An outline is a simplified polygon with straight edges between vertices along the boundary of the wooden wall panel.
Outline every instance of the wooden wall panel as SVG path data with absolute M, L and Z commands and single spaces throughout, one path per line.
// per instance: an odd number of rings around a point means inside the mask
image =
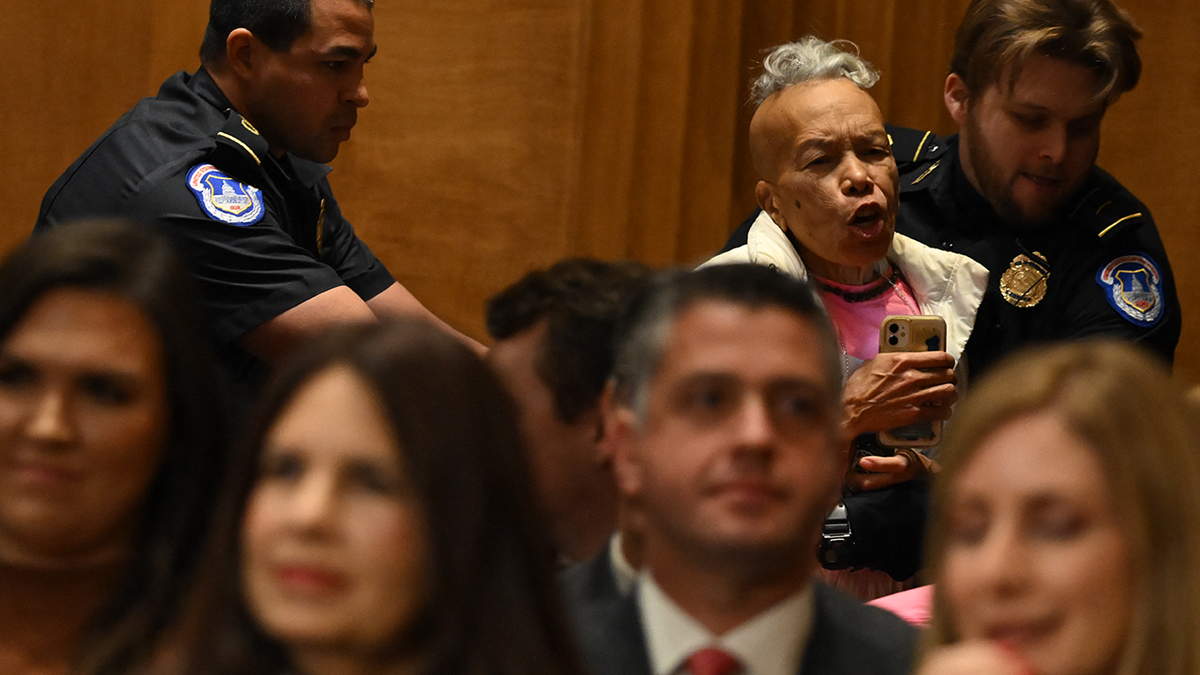
M 581 253 L 603 257 L 633 257 L 656 265 L 704 259 L 711 252 L 711 241 L 725 237 L 732 185 L 728 181 L 735 145 L 741 6 L 719 0 L 686 0 L 669 4 L 654 0 L 600 0 L 592 6 L 582 134 L 583 160 L 579 181 L 578 222 L 581 229 Z
M 152 95 L 168 74 L 184 68 L 194 68 L 207 12 L 206 4 L 198 7 L 172 0 L 56 0 L 42 3 L 12 2 L 5 4 L 5 20 L 0 23 L 0 43 L 12 57 L 0 64 L 0 90 L 5 94 L 0 109 L 0 203 L 6 204 L 6 219 L 0 230 L 0 250 L 6 250 L 28 237 L 45 190 L 93 140 L 141 97 Z
M 635 153 L 639 97 L 635 95 L 643 68 L 641 54 L 644 0 L 593 0 L 585 13 L 584 54 L 581 64 L 584 75 L 580 92 L 582 96 L 577 129 L 580 151 L 579 174 L 564 180 L 571 185 L 574 202 L 566 228 L 575 235 L 572 253 L 608 259 L 628 257 L 630 248 L 628 224 L 630 209 L 630 196 L 634 193 Z
M 345 213 L 395 276 L 441 317 L 475 336 L 483 335 L 482 306 L 487 297 L 528 270 L 549 264 L 571 252 L 567 213 L 573 199 L 570 177 L 578 175 L 577 111 L 579 100 L 582 19 L 578 4 L 554 0 L 499 3 L 482 0 L 454 2 L 378 2 L 376 10 L 377 57 L 368 67 L 368 88 L 372 98 L 352 138 L 335 161 L 330 179 Z

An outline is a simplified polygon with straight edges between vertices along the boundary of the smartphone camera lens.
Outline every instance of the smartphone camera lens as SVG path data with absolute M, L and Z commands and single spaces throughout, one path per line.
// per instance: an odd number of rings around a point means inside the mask
M 894 335 L 888 337 L 888 343 L 893 346 L 897 345 L 899 341 L 897 337 Z
M 899 324 L 894 323 L 889 326 L 889 331 L 894 334 L 894 333 L 898 332 L 899 328 Z M 892 342 L 893 345 L 896 342 Z

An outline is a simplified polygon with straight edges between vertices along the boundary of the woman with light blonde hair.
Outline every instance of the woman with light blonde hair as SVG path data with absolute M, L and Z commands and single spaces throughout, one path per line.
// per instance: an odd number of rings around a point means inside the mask
M 1193 416 L 1185 394 L 1158 360 L 1127 344 L 1098 341 L 1063 345 L 1016 355 L 991 372 L 964 403 L 942 449 L 943 472 L 935 489 L 928 557 L 937 586 L 921 675 L 973 672 L 1050 675 L 1175 674 L 1200 672 L 1200 469 Z

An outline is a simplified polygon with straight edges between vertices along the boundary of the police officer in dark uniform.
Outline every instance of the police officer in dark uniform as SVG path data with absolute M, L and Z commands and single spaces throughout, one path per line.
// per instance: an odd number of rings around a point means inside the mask
M 44 197 L 36 230 L 83 218 L 119 216 L 145 223 L 169 233 L 189 260 L 199 281 L 213 336 L 236 380 L 254 385 L 266 369 L 303 339 L 333 324 L 399 314 L 429 314 L 388 272 L 343 217 L 326 178 L 328 166 L 356 122 L 357 110 L 368 103 L 362 69 L 375 50 L 371 0 L 213 0 L 198 72 L 172 75 L 153 98 L 144 99 L 106 131 L 54 184 Z
M 1018 347 L 1047 341 L 1104 336 L 1136 340 L 1171 363 L 1181 328 L 1180 310 L 1169 262 L 1148 208 L 1094 163 L 1099 144 L 1100 124 L 1107 106 L 1137 83 L 1141 68 L 1134 41 L 1141 37 L 1126 13 L 1106 0 L 1086 3 L 1075 0 L 974 0 L 956 34 L 956 48 L 944 99 L 961 132 L 945 139 L 907 129 L 889 128 L 901 174 L 897 230 L 926 244 L 966 254 L 989 268 L 991 278 L 967 351 L 972 375 L 986 371 L 998 358 Z
M 999 357 L 1021 346 L 1055 340 L 1103 336 L 1127 338 L 1141 343 L 1171 363 L 1181 327 L 1180 309 L 1166 253 L 1148 209 L 1106 172 L 1095 167 L 1080 192 L 1065 204 L 1058 221 L 1046 227 L 1023 231 L 1002 219 L 970 182 L 962 170 L 957 136 L 940 138 L 920 132 L 924 140 L 910 156 L 920 158 L 906 166 L 900 180 L 902 198 L 896 228 L 923 243 L 968 255 L 988 268 L 992 275 L 967 352 L 973 376 L 986 371 Z M 894 138 L 913 134 L 912 130 L 889 129 Z M 893 147 L 900 153 L 915 146 L 899 141 Z

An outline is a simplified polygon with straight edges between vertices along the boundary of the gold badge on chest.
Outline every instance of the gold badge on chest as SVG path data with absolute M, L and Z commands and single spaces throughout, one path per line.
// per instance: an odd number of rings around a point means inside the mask
M 1015 257 L 1000 279 L 999 286 L 1001 294 L 1007 302 L 1019 308 L 1032 307 L 1038 304 L 1045 296 L 1050 273 L 1047 259 L 1035 250 L 1031 257 L 1021 254 Z

